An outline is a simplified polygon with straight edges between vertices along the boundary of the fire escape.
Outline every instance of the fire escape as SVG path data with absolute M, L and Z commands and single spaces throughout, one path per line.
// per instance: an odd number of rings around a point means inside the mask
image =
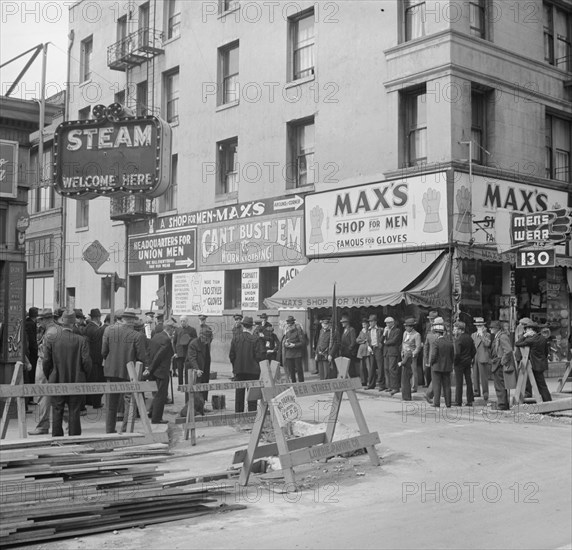
M 124 72 L 145 62 L 163 53 L 163 33 L 148 27 L 139 29 L 107 48 L 107 64 L 110 69 Z M 143 195 L 133 195 L 122 196 L 110 198 L 110 219 L 127 222 L 156 217 L 155 201 Z

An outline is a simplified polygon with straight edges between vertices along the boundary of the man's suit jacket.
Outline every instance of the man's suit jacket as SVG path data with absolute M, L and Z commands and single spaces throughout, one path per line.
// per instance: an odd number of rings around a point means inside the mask
M 102 351 L 103 332 L 99 330 L 102 328 L 93 321 L 89 321 L 86 326 L 85 333 L 93 365 L 97 365 L 101 366 L 103 362 Z
M 450 372 L 453 370 L 454 358 L 454 345 L 449 336 L 438 336 L 434 343 L 431 346 L 430 358 L 431 370 L 437 372 Z
M 140 361 L 146 366 L 149 361 L 144 341 L 144 336 L 136 331 L 129 325 L 121 323 L 116 324 L 108 327 L 104 330 L 102 341 L 102 355 L 105 360 L 104 373 L 106 377 L 114 377 L 125 380 L 129 380 L 129 375 L 127 369 L 127 363 L 131 361 L 135 362 Z
M 394 356 L 399 357 L 401 356 L 401 346 L 403 337 L 402 332 L 397 326 L 393 326 L 385 338 L 384 343 L 384 357 Z
M 500 330 L 494 336 L 491 348 L 491 371 L 494 372 L 500 367 L 507 367 L 514 364 L 513 351 L 510 341 L 509 335 L 504 331 Z
M 490 362 L 490 350 L 493 338 L 489 332 L 485 330 L 482 335 L 482 336 L 477 332 L 472 333 L 471 337 L 472 337 L 475 347 L 476 351 L 475 359 L 477 362 L 486 363 Z
M 176 353 L 179 358 L 186 358 L 188 350 L 189 345 L 191 341 L 197 338 L 197 332 L 195 328 L 189 325 L 185 327 L 179 327 L 176 331 L 173 339 L 173 343 Z
M 185 367 L 198 370 L 204 371 L 206 362 L 208 349 L 206 344 L 198 337 L 196 337 L 190 342 L 187 355 L 185 361 Z
M 45 350 L 45 356 L 43 362 L 43 369 L 46 377 L 50 383 L 85 383 L 92 366 L 88 345 L 84 337 L 74 333 L 71 329 L 65 328 L 59 334 L 57 338 L 47 340 Z
M 152 377 L 160 379 L 168 378 L 170 370 L 171 362 L 174 352 L 172 341 L 167 332 L 163 331 L 156 334 L 151 338 L 149 345 L 150 349 L 149 371 Z
M 524 336 L 515 343 L 515 346 L 520 347 L 529 347 L 530 351 L 529 356 L 533 370 L 540 372 L 542 372 L 548 369 L 548 341 L 540 334 L 537 333 L 531 336 Z
M 356 357 L 357 351 L 357 346 L 355 329 L 351 326 L 342 332 L 340 342 L 340 356 L 352 359 Z

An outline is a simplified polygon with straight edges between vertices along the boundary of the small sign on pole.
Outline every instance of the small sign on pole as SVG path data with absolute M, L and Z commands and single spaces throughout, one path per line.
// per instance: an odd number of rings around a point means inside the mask
M 298 420 L 302 417 L 302 409 L 296 399 L 296 395 L 293 388 L 291 387 L 270 400 L 270 402 L 274 410 L 277 421 L 281 428 L 285 427 L 292 422 Z
M 97 240 L 94 240 L 85 250 L 82 256 L 84 260 L 90 264 L 93 268 L 96 273 L 101 267 L 109 258 L 109 253 L 101 243 Z

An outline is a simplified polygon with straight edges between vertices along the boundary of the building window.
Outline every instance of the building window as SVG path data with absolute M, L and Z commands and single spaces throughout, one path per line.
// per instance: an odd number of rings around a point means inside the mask
M 38 271 L 53 270 L 55 262 L 55 252 L 52 245 L 52 237 L 50 234 L 49 236 L 32 239 L 26 241 L 26 258 L 28 271 Z
M 150 22 L 150 11 L 149 2 L 146 3 L 139 6 L 138 19 L 138 35 L 139 41 L 138 46 L 139 48 L 148 46 L 150 43 L 150 34 L 149 30 Z
M 178 189 L 178 154 L 172 155 L 171 168 L 171 181 L 167 191 L 158 198 L 158 212 L 168 212 L 166 211 L 176 210 Z
M 171 39 L 176 38 L 180 36 L 180 31 L 181 17 L 179 4 L 178 0 L 168 0 L 166 4 L 167 11 L 167 15 L 166 19 L 167 23 L 167 30 L 166 28 L 167 39 Z
M 225 300 L 224 309 L 241 309 L 242 303 L 242 270 L 225 270 Z
M 237 9 L 240 7 L 240 0 L 219 0 L 219 13 L 223 13 Z
M 471 130 L 472 152 L 472 162 L 479 164 L 485 164 L 486 136 L 486 93 L 472 89 L 471 96 Z
M 259 298 L 261 306 L 264 304 L 264 300 L 272 296 L 278 291 L 279 275 L 279 267 L 267 267 L 265 268 L 260 268 L 259 273 L 260 280 L 259 283 Z
M 89 225 L 89 200 L 76 200 L 76 229 L 87 228 Z
M 88 106 L 78 111 L 78 120 L 89 120 L 90 116 L 91 106 Z
M 547 2 L 543 3 L 544 21 L 544 55 L 545 59 L 548 63 L 566 71 L 572 72 L 572 12 Z
M 81 82 L 83 82 L 91 79 L 91 64 L 93 49 L 93 37 L 91 36 L 85 39 L 81 42 L 80 67 L 80 74 Z
M 290 19 L 291 62 L 291 79 L 296 80 L 314 75 L 315 66 L 314 57 L 315 35 L 315 15 L 313 9 Z
M 136 95 L 136 112 L 137 116 L 144 116 L 148 114 L 148 84 L 146 80 L 137 84 Z
M 54 308 L 54 277 L 34 277 L 26 279 L 26 308 L 34 307 L 43 308 Z
M 469 4 L 470 34 L 477 37 L 486 38 L 486 0 L 471 0 Z
M 405 93 L 403 97 L 404 110 L 403 112 L 404 122 L 405 150 L 406 162 L 408 166 L 413 166 L 425 163 L 427 160 L 427 127 L 426 104 L 426 91 L 423 89 L 412 92 Z
M 178 69 L 165 75 L 164 80 L 164 84 L 166 107 L 166 121 L 173 124 L 179 124 L 178 104 L 179 102 L 179 72 Z
M 287 172 L 287 188 L 301 187 L 316 183 L 314 158 L 315 136 L 315 131 L 314 118 L 292 122 L 288 124 L 289 152 L 289 160 L 288 164 L 290 168 Z
M 229 194 L 238 191 L 238 137 L 234 138 L 217 143 L 217 156 L 218 154 L 217 164 L 218 168 L 217 195 Z
M 101 285 L 100 304 L 102 309 L 111 309 L 111 291 L 112 293 L 111 284 L 111 276 L 106 276 L 101 278 Z
M 405 0 L 404 4 L 405 36 L 405 41 L 408 41 L 425 36 L 425 24 L 426 18 L 425 1 L 415 0 Z
M 45 149 L 43 152 L 43 158 L 42 165 L 38 167 L 38 151 L 36 148 L 31 155 L 30 161 L 33 173 L 34 183 L 34 187 L 29 190 L 28 195 L 28 202 L 30 209 L 30 213 L 37 213 L 49 210 L 55 208 L 55 192 L 52 183 L 52 149 Z M 40 172 L 38 176 L 38 168 Z
M 128 292 L 129 296 L 128 299 L 129 307 L 137 309 L 141 308 L 141 276 L 129 276 Z
M 232 44 L 219 49 L 219 88 L 220 92 L 219 97 L 219 105 L 238 101 L 239 97 L 238 81 L 239 71 L 239 44 L 236 42 Z
M 572 182 L 571 156 L 572 148 L 572 121 L 547 114 L 546 119 L 546 177 L 550 179 L 566 182 Z

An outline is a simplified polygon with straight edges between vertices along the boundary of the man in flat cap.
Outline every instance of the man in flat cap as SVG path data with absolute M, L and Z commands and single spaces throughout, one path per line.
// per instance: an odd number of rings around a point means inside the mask
M 49 383 L 85 383 L 91 367 L 88 344 L 84 337 L 74 332 L 74 326 L 76 322 L 75 312 L 62 314 L 62 329 L 57 338 L 49 338 L 45 350 L 45 356 L 43 364 L 44 373 Z M 66 403 L 69 411 L 69 436 L 81 435 L 81 427 L 80 412 L 84 402 L 84 395 L 53 396 L 53 404 L 54 410 L 52 432 L 52 436 L 57 437 L 63 436 L 63 416 Z
M 333 366 L 333 361 L 337 356 L 338 349 L 339 345 L 337 339 L 337 335 L 331 325 L 331 320 L 329 316 L 325 316 L 320 320 L 321 326 L 316 347 L 315 360 L 318 368 L 318 372 L 320 380 L 328 379 L 334 377 L 335 369 Z
M 477 330 L 471 335 L 475 348 L 475 356 L 473 366 L 473 376 L 474 394 L 476 398 L 482 396 L 486 404 L 489 397 L 489 375 L 491 366 L 490 359 L 490 353 L 492 341 L 492 337 L 487 328 L 483 317 L 475 317 L 473 323 Z
M 272 327 L 272 325 L 268 320 L 268 315 L 265 313 L 263 313 L 259 315 L 260 320 L 261 318 L 260 330 L 264 333 L 264 337 L 268 337 L 268 331 L 269 327 Z

